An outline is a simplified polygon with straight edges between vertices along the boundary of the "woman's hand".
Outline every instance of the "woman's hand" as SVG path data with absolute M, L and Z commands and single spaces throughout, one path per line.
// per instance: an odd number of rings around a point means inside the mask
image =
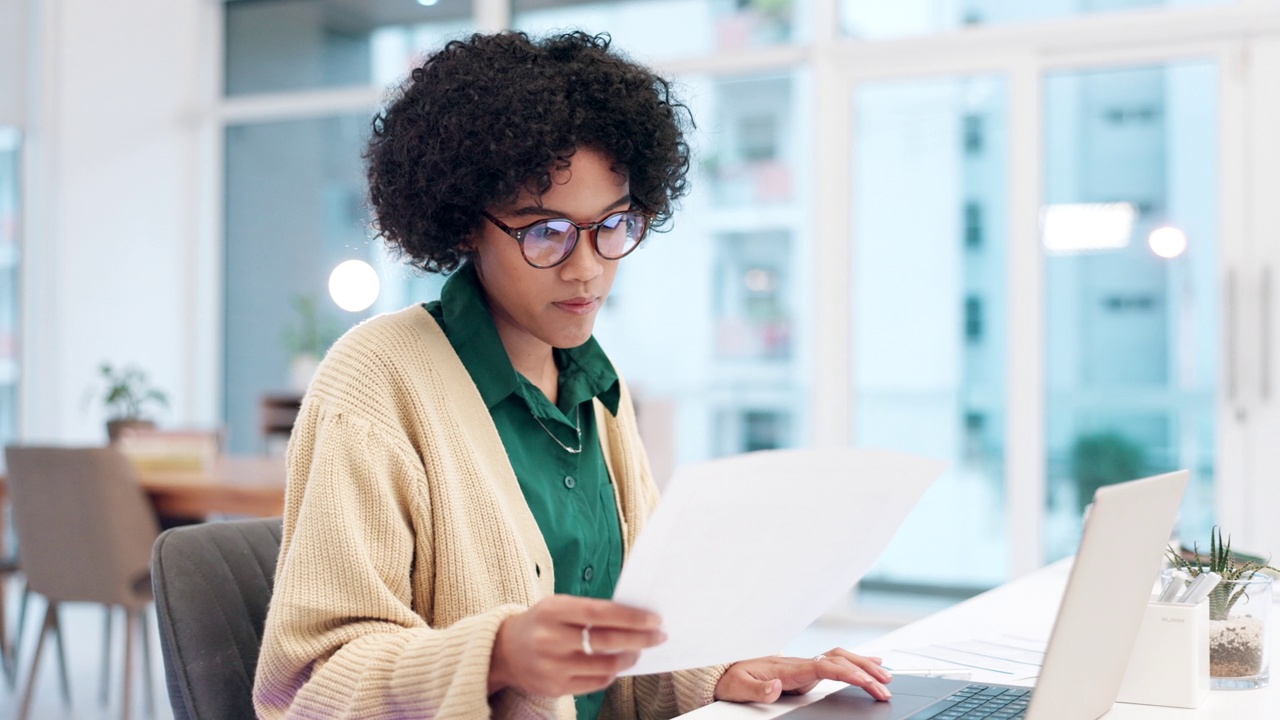
M 837 680 L 861 687 L 877 700 L 887 700 L 892 696 L 884 684 L 891 680 L 891 674 L 881 666 L 880 658 L 860 656 L 840 648 L 836 648 L 811 659 L 780 657 L 765 657 L 738 662 L 729 667 L 717 684 L 714 696 L 716 700 L 770 703 L 776 701 L 783 693 L 802 694 L 809 692 L 823 679 Z
M 554 594 L 524 612 L 508 618 L 499 626 L 491 659 L 488 688 L 490 694 L 506 687 L 516 687 L 536 695 L 548 696 L 577 695 L 602 689 L 610 685 L 618 673 L 636 664 L 640 650 L 660 644 L 667 637 L 660 629 L 661 620 L 656 614 L 604 600 Z

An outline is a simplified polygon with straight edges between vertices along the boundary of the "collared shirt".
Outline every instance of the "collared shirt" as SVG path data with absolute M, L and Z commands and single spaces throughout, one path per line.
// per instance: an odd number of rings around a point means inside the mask
M 597 396 L 611 413 L 616 413 L 621 393 L 617 373 L 593 337 L 577 348 L 552 350 L 559 370 L 558 402 L 554 405 L 540 389 L 514 369 L 499 336 L 474 267 L 468 262 L 444 283 L 440 300 L 425 306 L 438 323 L 471 376 L 489 410 L 525 498 L 541 530 L 553 560 L 556 593 L 610 599 L 622 566 L 621 534 L 614 491 L 603 457 L 592 401 Z M 575 697 L 579 718 L 596 718 L 603 703 L 604 692 Z

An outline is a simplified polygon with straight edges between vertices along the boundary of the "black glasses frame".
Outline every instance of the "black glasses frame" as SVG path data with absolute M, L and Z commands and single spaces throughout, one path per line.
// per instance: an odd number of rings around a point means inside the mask
M 597 254 L 608 260 L 619 260 L 637 249 L 647 234 L 652 217 L 650 213 L 635 207 L 609 214 L 599 221 L 591 223 L 579 223 L 567 218 L 545 218 L 521 227 L 514 228 L 504 223 L 487 211 L 481 210 L 481 214 L 494 225 L 517 241 L 520 246 L 522 256 L 530 266 L 540 269 L 549 269 L 564 263 L 572 256 L 580 239 L 585 232 L 590 234 L 592 246 Z M 572 240 L 568 243 L 564 254 L 556 261 L 547 265 L 539 265 L 529 258 L 524 250 L 524 238 L 536 226 L 550 222 L 566 222 L 575 229 Z M 612 257 L 602 252 L 598 244 L 598 231 L 608 221 L 616 215 L 635 214 L 643 218 L 645 226 L 640 236 L 632 247 L 620 255 Z

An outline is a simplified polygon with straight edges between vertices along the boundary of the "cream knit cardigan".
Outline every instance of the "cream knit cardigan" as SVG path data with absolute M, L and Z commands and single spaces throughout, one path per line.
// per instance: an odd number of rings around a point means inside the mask
M 261 718 L 575 717 L 573 698 L 536 697 L 511 688 L 488 697 L 487 674 L 499 623 L 554 592 L 552 559 L 521 491 L 487 407 L 436 321 L 419 305 L 371 319 L 349 332 L 329 351 L 308 391 L 290 441 L 283 542 L 257 670 L 254 701 Z M 658 501 L 625 385 L 616 418 L 596 400 L 596 416 L 607 466 L 615 488 L 625 551 Z M 609 691 L 602 716 L 612 718 L 668 717 L 709 703 L 723 667 L 617 680 Z

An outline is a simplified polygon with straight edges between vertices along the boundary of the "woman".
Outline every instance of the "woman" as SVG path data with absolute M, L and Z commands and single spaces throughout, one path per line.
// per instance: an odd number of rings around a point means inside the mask
M 622 257 L 671 217 L 673 201 L 685 192 L 689 156 L 682 129 L 688 111 L 671 99 L 666 81 L 608 51 L 608 39 L 574 33 L 534 43 L 522 34 L 508 33 L 453 42 L 415 69 L 377 120 L 367 156 L 371 201 L 381 236 L 420 270 L 452 273 L 438 301 L 377 317 L 350 331 L 332 348 L 313 381 L 291 437 L 284 540 L 256 678 L 255 703 L 261 717 L 667 717 L 718 700 L 771 702 L 784 692 L 805 692 L 824 677 L 856 683 L 885 700 L 889 676 L 876 661 L 836 649 L 816 659 L 763 658 L 720 667 L 616 680 L 644 649 L 663 642 L 660 617 L 609 601 L 625 554 L 657 500 L 626 387 L 591 334 Z

